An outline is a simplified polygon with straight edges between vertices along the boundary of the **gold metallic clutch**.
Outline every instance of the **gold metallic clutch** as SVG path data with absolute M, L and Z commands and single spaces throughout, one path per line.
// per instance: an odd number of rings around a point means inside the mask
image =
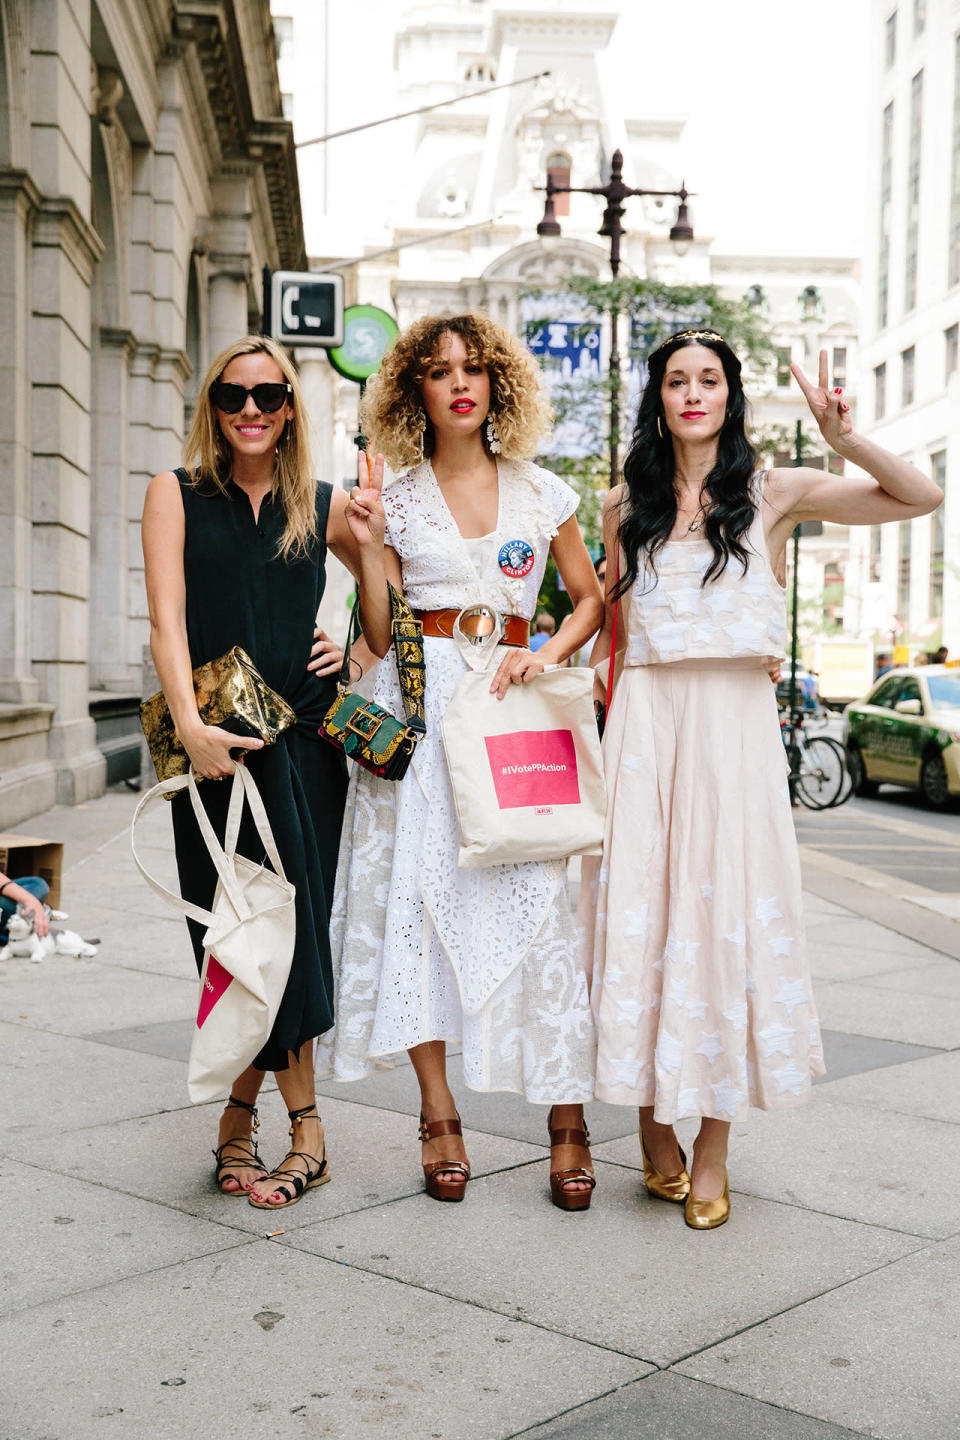
M 199 715 L 205 724 L 215 725 L 241 735 L 260 737 L 266 745 L 274 743 L 282 732 L 295 722 L 296 716 L 290 705 L 267 685 L 244 650 L 239 645 L 224 655 L 196 668 L 193 677 Z M 189 758 L 176 734 L 172 719 L 163 691 L 142 702 L 140 709 L 141 724 L 158 780 L 162 781 L 188 772 L 190 765 Z

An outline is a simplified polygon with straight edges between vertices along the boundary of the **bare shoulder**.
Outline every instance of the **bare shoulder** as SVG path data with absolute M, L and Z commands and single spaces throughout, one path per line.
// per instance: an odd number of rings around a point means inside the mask
M 167 470 L 154 475 L 148 484 L 145 494 L 143 515 L 146 521 L 154 517 L 160 518 L 183 517 L 183 504 L 179 479 L 174 472 Z
M 621 483 L 608 491 L 603 503 L 603 516 L 605 520 L 610 516 L 618 513 L 627 496 L 627 486 Z

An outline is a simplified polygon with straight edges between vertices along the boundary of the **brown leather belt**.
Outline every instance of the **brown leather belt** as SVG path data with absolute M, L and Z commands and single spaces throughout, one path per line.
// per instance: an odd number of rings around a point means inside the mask
M 422 623 L 424 637 L 452 638 L 454 625 L 461 611 L 453 608 L 424 611 L 415 611 L 415 616 Z M 501 616 L 504 626 L 504 634 L 500 643 L 525 649 L 529 643 L 529 621 L 515 615 Z M 483 635 L 488 632 L 482 628 L 486 618 L 482 615 L 466 616 L 460 628 L 468 635 Z

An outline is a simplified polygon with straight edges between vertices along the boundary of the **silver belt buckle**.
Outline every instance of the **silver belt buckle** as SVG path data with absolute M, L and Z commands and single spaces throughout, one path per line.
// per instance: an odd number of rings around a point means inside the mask
M 502 639 L 505 632 L 505 622 L 503 616 L 490 605 L 482 602 L 462 608 L 454 621 L 453 633 L 455 637 L 461 638 L 473 646 L 498 645 Z

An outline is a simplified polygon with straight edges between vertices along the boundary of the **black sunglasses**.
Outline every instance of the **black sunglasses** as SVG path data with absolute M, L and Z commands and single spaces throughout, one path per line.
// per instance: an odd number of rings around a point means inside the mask
M 292 392 L 292 386 L 286 382 L 261 382 L 249 389 L 236 383 L 218 381 L 211 386 L 210 393 L 213 406 L 228 414 L 236 414 L 243 410 L 248 396 L 252 397 L 259 412 L 270 414 L 278 412 Z

